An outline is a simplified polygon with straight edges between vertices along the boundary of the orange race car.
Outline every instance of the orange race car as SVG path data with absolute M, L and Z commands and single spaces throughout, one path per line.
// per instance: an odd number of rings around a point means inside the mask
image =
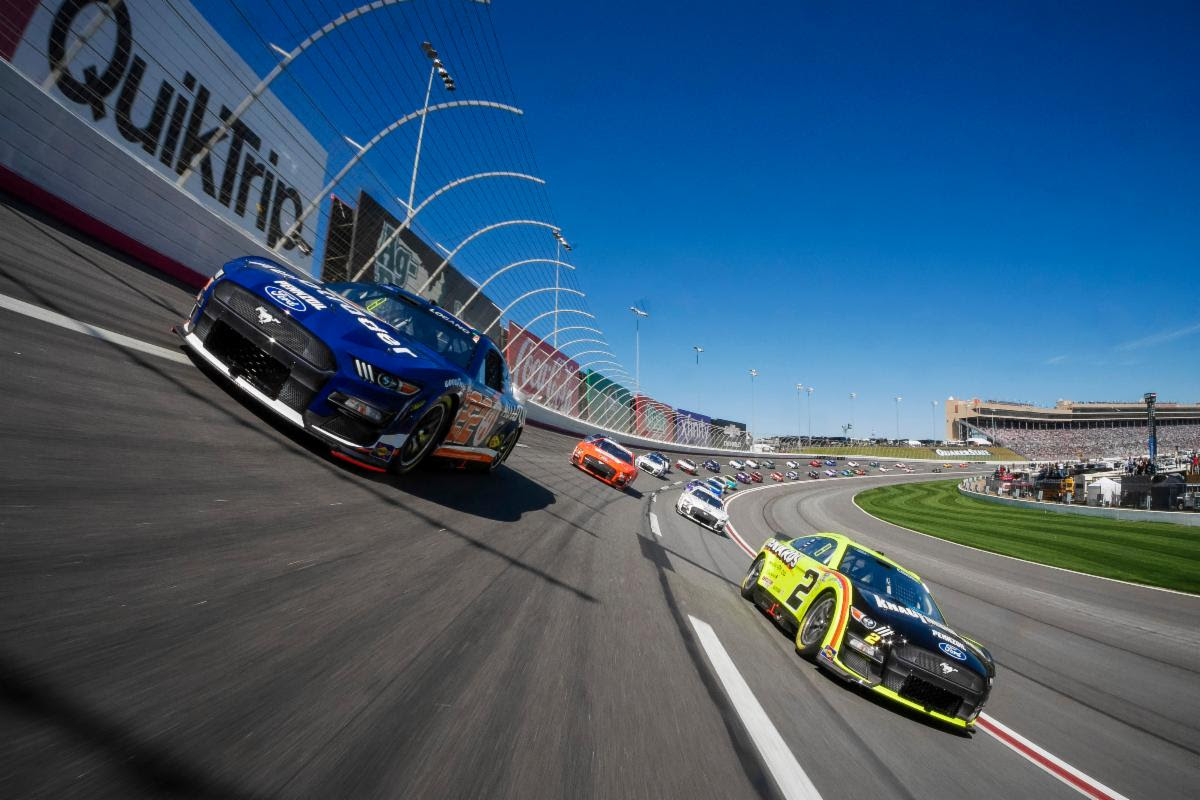
M 622 488 L 633 483 L 638 474 L 633 453 L 613 440 L 600 435 L 593 435 L 586 438 L 577 445 L 570 458 L 573 465 L 612 486 Z

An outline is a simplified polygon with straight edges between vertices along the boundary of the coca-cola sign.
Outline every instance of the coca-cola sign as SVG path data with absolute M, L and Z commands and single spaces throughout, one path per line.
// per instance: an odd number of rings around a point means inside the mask
M 520 329 L 516 324 L 509 322 L 507 357 L 514 387 L 523 397 L 563 413 L 577 415 L 581 396 L 581 382 L 578 364 L 538 337 Z

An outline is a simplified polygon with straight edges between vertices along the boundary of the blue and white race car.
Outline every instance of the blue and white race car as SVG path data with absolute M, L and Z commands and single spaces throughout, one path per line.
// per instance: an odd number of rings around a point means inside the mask
M 392 285 L 368 283 L 316 284 L 264 258 L 244 257 L 227 263 L 201 291 L 190 316 L 175 329 L 191 352 L 269 410 L 329 445 L 334 456 L 371 470 L 406 473 L 431 456 L 486 470 L 495 469 L 511 453 L 525 425 L 525 410 L 513 394 L 508 369 L 495 343 L 435 304 Z

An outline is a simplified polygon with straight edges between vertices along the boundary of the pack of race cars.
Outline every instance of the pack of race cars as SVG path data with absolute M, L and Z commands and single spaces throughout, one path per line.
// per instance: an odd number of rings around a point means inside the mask
M 270 412 L 326 445 L 332 456 L 368 470 L 406 473 L 433 458 L 486 471 L 494 470 L 511 454 L 525 426 L 525 409 L 516 395 L 502 352 L 490 338 L 430 301 L 389 284 L 351 282 L 319 284 L 264 258 L 247 257 L 228 262 L 200 292 L 191 313 L 175 330 L 198 362 Z M 949 627 L 920 577 L 879 553 L 838 533 L 769 538 L 754 558 L 740 593 L 796 638 L 796 649 L 834 675 L 949 724 L 971 729 L 990 693 L 996 670 L 992 657 L 981 644 Z M 673 467 L 693 477 L 675 502 L 676 513 L 718 533 L 725 533 L 730 519 L 722 498 L 744 486 L 766 481 L 799 481 L 804 464 L 788 460 L 782 472 L 770 458 L 731 458 L 727 476 L 718 461 L 680 458 Z M 673 463 L 657 450 L 637 455 L 611 437 L 595 433 L 579 442 L 570 455 L 571 464 L 607 484 L 624 490 L 643 471 L 664 479 Z M 807 461 L 809 479 L 868 474 L 868 470 L 914 472 L 909 465 L 847 462 L 839 472 L 835 457 Z M 933 472 L 954 468 L 947 462 Z M 699 478 L 701 467 L 713 475 Z

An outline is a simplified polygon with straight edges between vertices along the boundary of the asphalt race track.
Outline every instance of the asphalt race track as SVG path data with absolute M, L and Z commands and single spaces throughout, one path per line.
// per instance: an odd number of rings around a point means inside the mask
M 809 796 L 777 784 L 778 771 L 698 631 L 707 624 L 818 795 L 825 798 L 1078 798 L 1081 792 L 986 732 L 958 735 L 841 685 L 795 655 L 791 642 L 736 593 L 750 559 L 739 545 L 674 514 L 678 485 L 643 474 L 628 493 L 613 490 L 567 465 L 572 439 L 530 428 L 507 465 L 490 477 L 428 469 L 406 478 L 378 477 L 331 460 L 315 443 L 274 422 L 183 358 L 169 327 L 188 312 L 194 294 L 6 200 L 0 211 L 0 294 L 172 351 L 136 350 L 0 308 L 0 369 L 4 457 L 0 465 L 0 798 L 313 797 L 719 798 Z M 772 531 L 841 530 L 887 552 L 926 577 L 951 623 L 989 645 L 1000 667 L 987 714 L 1110 791 L 1129 798 L 1193 797 L 1200 782 L 1200 599 L 1063 572 L 970 550 L 883 524 L 856 509 L 851 495 L 868 486 L 931 475 L 812 481 L 740 492 L 730 509 L 739 534 L 756 548 Z

